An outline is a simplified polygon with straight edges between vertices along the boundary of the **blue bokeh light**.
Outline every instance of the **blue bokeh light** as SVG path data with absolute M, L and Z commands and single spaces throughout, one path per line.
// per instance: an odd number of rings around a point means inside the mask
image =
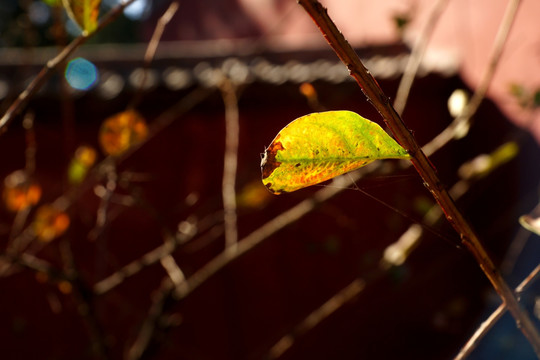
M 70 86 L 78 90 L 87 90 L 94 86 L 98 79 L 98 72 L 96 67 L 94 64 L 87 60 L 79 57 L 74 59 L 69 62 L 66 68 L 65 73 L 65 77 Z

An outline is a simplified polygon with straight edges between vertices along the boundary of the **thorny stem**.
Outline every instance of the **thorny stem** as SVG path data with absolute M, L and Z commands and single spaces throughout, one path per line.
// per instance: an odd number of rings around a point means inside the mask
M 347 67 L 351 76 L 355 79 L 368 99 L 381 115 L 397 140 L 410 154 L 412 163 L 423 180 L 425 185 L 444 212 L 447 219 L 459 235 L 463 244 L 471 253 L 515 319 L 517 324 L 532 345 L 536 354 L 540 358 L 540 335 L 529 316 L 520 306 L 511 289 L 501 275 L 470 225 L 457 208 L 453 200 L 439 179 L 433 166 L 421 149 L 414 137 L 390 103 L 389 99 L 384 93 L 376 81 L 362 63 L 358 56 L 330 18 L 325 8 L 316 0 L 297 0 L 311 17 L 325 38 L 341 60 Z
M 26 104 L 32 97 L 43 85 L 54 70 L 61 64 L 74 52 L 91 37 L 113 21 L 120 15 L 125 8 L 136 0 L 127 0 L 111 10 L 102 19 L 95 31 L 90 33 L 84 31 L 68 45 L 55 57 L 47 62 L 38 74 L 10 106 L 0 120 L 0 135 L 6 131 L 9 124 L 13 121 L 14 117 L 18 115 Z

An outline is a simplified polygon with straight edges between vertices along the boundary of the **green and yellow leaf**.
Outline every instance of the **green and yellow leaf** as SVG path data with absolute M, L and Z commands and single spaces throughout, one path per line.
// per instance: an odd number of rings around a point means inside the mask
M 62 0 L 63 5 L 71 19 L 78 24 L 81 29 L 89 33 L 93 32 L 97 28 L 98 22 L 99 11 L 101 0 Z
M 383 159 L 409 159 L 408 153 L 377 124 L 353 112 L 347 111 L 329 111 L 306 115 L 293 121 L 281 130 L 266 150 L 261 161 L 262 181 L 267 188 L 275 194 L 294 191 L 309 186 L 317 184 L 366 165 L 374 160 Z

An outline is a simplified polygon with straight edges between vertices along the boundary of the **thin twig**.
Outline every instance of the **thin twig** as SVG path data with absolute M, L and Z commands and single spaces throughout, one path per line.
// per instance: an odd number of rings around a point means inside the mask
M 305 334 L 314 328 L 320 323 L 332 315 L 345 304 L 349 302 L 362 292 L 365 287 L 365 282 L 360 279 L 356 279 L 311 313 L 301 322 L 296 326 L 292 332 L 282 337 L 270 350 L 267 359 L 276 359 L 280 357 L 293 345 L 296 338 Z
M 98 282 L 94 285 L 93 290 L 96 295 L 101 295 L 111 290 L 120 284 L 126 279 L 138 273 L 143 269 L 159 262 L 165 257 L 168 256 L 177 248 L 178 242 L 176 241 L 171 242 L 167 241 L 162 245 L 148 252 L 141 257 L 131 262 L 106 278 Z
M 349 185 L 360 178 L 365 172 L 361 169 L 348 177 L 341 177 L 334 179 L 335 186 L 328 186 L 318 191 L 310 198 L 306 199 L 272 219 L 239 241 L 237 249 L 234 253 L 225 251 L 222 252 L 187 279 L 187 285 L 175 290 L 177 300 L 183 299 L 221 270 L 226 266 L 258 245 L 262 243 L 265 239 L 306 215 L 318 205 L 343 191 Z
M 540 358 L 540 335 L 530 317 L 521 307 L 512 291 L 497 269 L 484 247 L 468 222 L 457 208 L 445 187 L 439 179 L 433 166 L 421 149 L 414 137 L 391 105 L 389 100 L 375 80 L 364 66 L 358 56 L 328 15 L 326 10 L 317 0 L 298 0 L 299 3 L 313 19 L 319 29 L 338 56 L 347 67 L 351 75 L 357 82 L 370 102 L 378 111 L 387 124 L 397 140 L 409 153 L 413 164 L 429 190 L 445 214 L 447 219 L 460 236 L 463 244 L 474 257 L 487 277 L 514 317 L 518 325 L 533 347 L 536 353 Z
M 293 344 L 298 337 L 306 333 L 327 317 L 336 311 L 353 297 L 358 295 L 367 284 L 364 279 L 357 278 L 354 282 L 333 296 L 329 301 L 313 312 L 289 333 L 281 338 L 269 351 L 268 356 L 271 360 L 281 357 Z M 382 274 L 395 266 L 399 266 L 404 263 L 417 246 L 422 235 L 422 226 L 414 222 L 409 228 L 397 241 L 390 245 L 385 249 L 383 257 L 379 261 L 378 275 Z M 479 180 L 493 171 L 504 162 L 499 162 L 494 166 L 486 170 L 482 177 L 478 176 L 472 176 L 466 180 L 460 180 L 451 188 L 450 193 L 458 199 L 475 181 Z M 442 215 L 438 206 L 433 206 L 426 214 L 423 219 L 423 222 L 428 225 L 433 225 L 439 220 Z M 362 284 L 362 288 L 354 287 L 354 295 L 351 288 L 355 282 L 358 284 Z M 364 277 L 372 280 L 379 277 L 374 274 Z M 328 302 L 332 304 L 332 312 L 327 311 L 329 306 Z
M 0 134 L 4 133 L 9 125 L 20 112 L 26 104 L 41 87 L 56 68 L 61 64 L 74 52 L 91 37 L 113 21 L 120 15 L 125 8 L 136 0 L 127 0 L 109 11 L 103 18 L 94 32 L 84 32 L 76 38 L 68 45 L 55 57 L 47 62 L 38 74 L 12 104 L 0 120 Z
M 144 57 L 142 77 L 140 80 L 137 92 L 134 96 L 129 107 L 134 108 L 138 104 L 142 97 L 148 76 L 149 68 L 153 60 L 165 28 L 176 13 L 179 7 L 179 1 L 173 1 L 159 19 L 153 33 L 146 50 Z
M 163 314 L 167 302 L 171 297 L 172 291 L 176 288 L 169 277 L 165 277 L 162 282 L 160 287 L 157 292 L 153 297 L 153 301 L 147 316 L 142 325 L 137 337 L 130 348 L 127 349 L 125 358 L 131 360 L 141 359 L 145 352 L 149 347 L 152 341 L 154 333 L 159 321 Z
M 86 324 L 92 340 L 92 349 L 98 359 L 106 359 L 110 358 L 107 354 L 108 351 L 103 330 L 99 322 L 92 304 L 91 294 L 88 290 L 86 285 L 82 282 L 76 269 L 71 247 L 68 241 L 63 240 L 60 244 L 60 251 L 64 265 L 64 272 L 69 279 L 69 283 L 73 286 L 71 293 L 76 303 L 79 314 Z
M 507 308 L 503 303 L 482 323 L 456 356 L 453 360 L 462 360 L 467 358 L 477 346 L 479 342 L 485 335 L 506 312 Z M 537 265 L 535 269 L 523 280 L 515 290 L 518 295 L 537 277 L 540 272 L 540 265 Z
M 107 180 L 106 185 L 103 189 L 103 194 L 100 194 L 100 203 L 97 211 L 96 222 L 95 226 L 90 232 L 88 236 L 90 240 L 94 240 L 98 239 L 105 229 L 109 220 L 108 215 L 110 202 L 113 195 L 116 189 L 118 176 L 115 164 L 111 162 L 112 163 L 105 164 L 102 168 Z
M 438 0 L 431 10 L 428 20 L 425 26 L 417 40 L 411 52 L 397 91 L 394 103 L 394 107 L 397 113 L 401 115 L 406 105 L 408 96 L 425 52 L 430 38 L 439 19 L 447 5 L 449 0 Z
M 469 161 L 464 163 L 460 168 L 466 167 L 470 169 L 467 174 L 458 173 L 462 178 L 449 189 L 450 194 L 456 201 L 469 191 L 470 187 L 479 180 L 489 175 L 498 168 L 514 158 L 517 153 L 500 160 L 495 160 L 496 154 L 504 147 L 512 146 L 512 141 L 503 145 L 490 154 L 482 154 Z M 391 244 L 386 248 L 384 253 L 383 264 L 392 265 L 399 265 L 404 262 L 412 250 L 419 244 L 423 232 L 422 227 L 416 224 L 412 224 L 400 237 L 397 241 Z M 423 223 L 429 226 L 435 225 L 444 215 L 440 207 L 434 204 L 425 214 L 422 220 Z M 474 165 L 479 163 L 479 159 L 487 160 L 491 165 L 479 167 Z
M 225 241 L 226 251 L 234 252 L 237 248 L 238 236 L 236 202 L 236 177 L 238 162 L 239 132 L 239 117 L 237 91 L 231 80 L 225 77 L 221 85 L 221 91 L 225 107 L 225 141 L 224 164 L 222 183 L 222 195 L 224 211 Z
M 483 74 L 480 82 L 471 99 L 461 114 L 455 118 L 451 124 L 442 132 L 423 147 L 423 151 L 429 156 L 437 149 L 441 147 L 455 137 L 456 131 L 463 127 L 469 128 L 472 117 L 476 112 L 484 98 L 491 83 L 501 58 L 505 44 L 515 19 L 521 0 L 510 0 L 505 11 L 504 15 L 495 38 L 487 66 Z

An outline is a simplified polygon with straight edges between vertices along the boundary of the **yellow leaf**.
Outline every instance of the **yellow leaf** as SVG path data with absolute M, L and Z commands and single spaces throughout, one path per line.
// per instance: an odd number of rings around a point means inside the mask
M 276 194 L 293 191 L 316 184 L 361 167 L 375 160 L 392 158 L 409 159 L 407 152 L 377 124 L 353 112 L 347 111 L 329 111 L 306 115 L 295 120 L 282 129 L 266 150 L 261 163 L 263 184 L 272 192 Z
M 101 0 L 62 0 L 63 5 L 67 13 L 74 22 L 78 24 L 81 29 L 89 33 L 93 32 L 97 28 L 98 22 L 99 11 Z

